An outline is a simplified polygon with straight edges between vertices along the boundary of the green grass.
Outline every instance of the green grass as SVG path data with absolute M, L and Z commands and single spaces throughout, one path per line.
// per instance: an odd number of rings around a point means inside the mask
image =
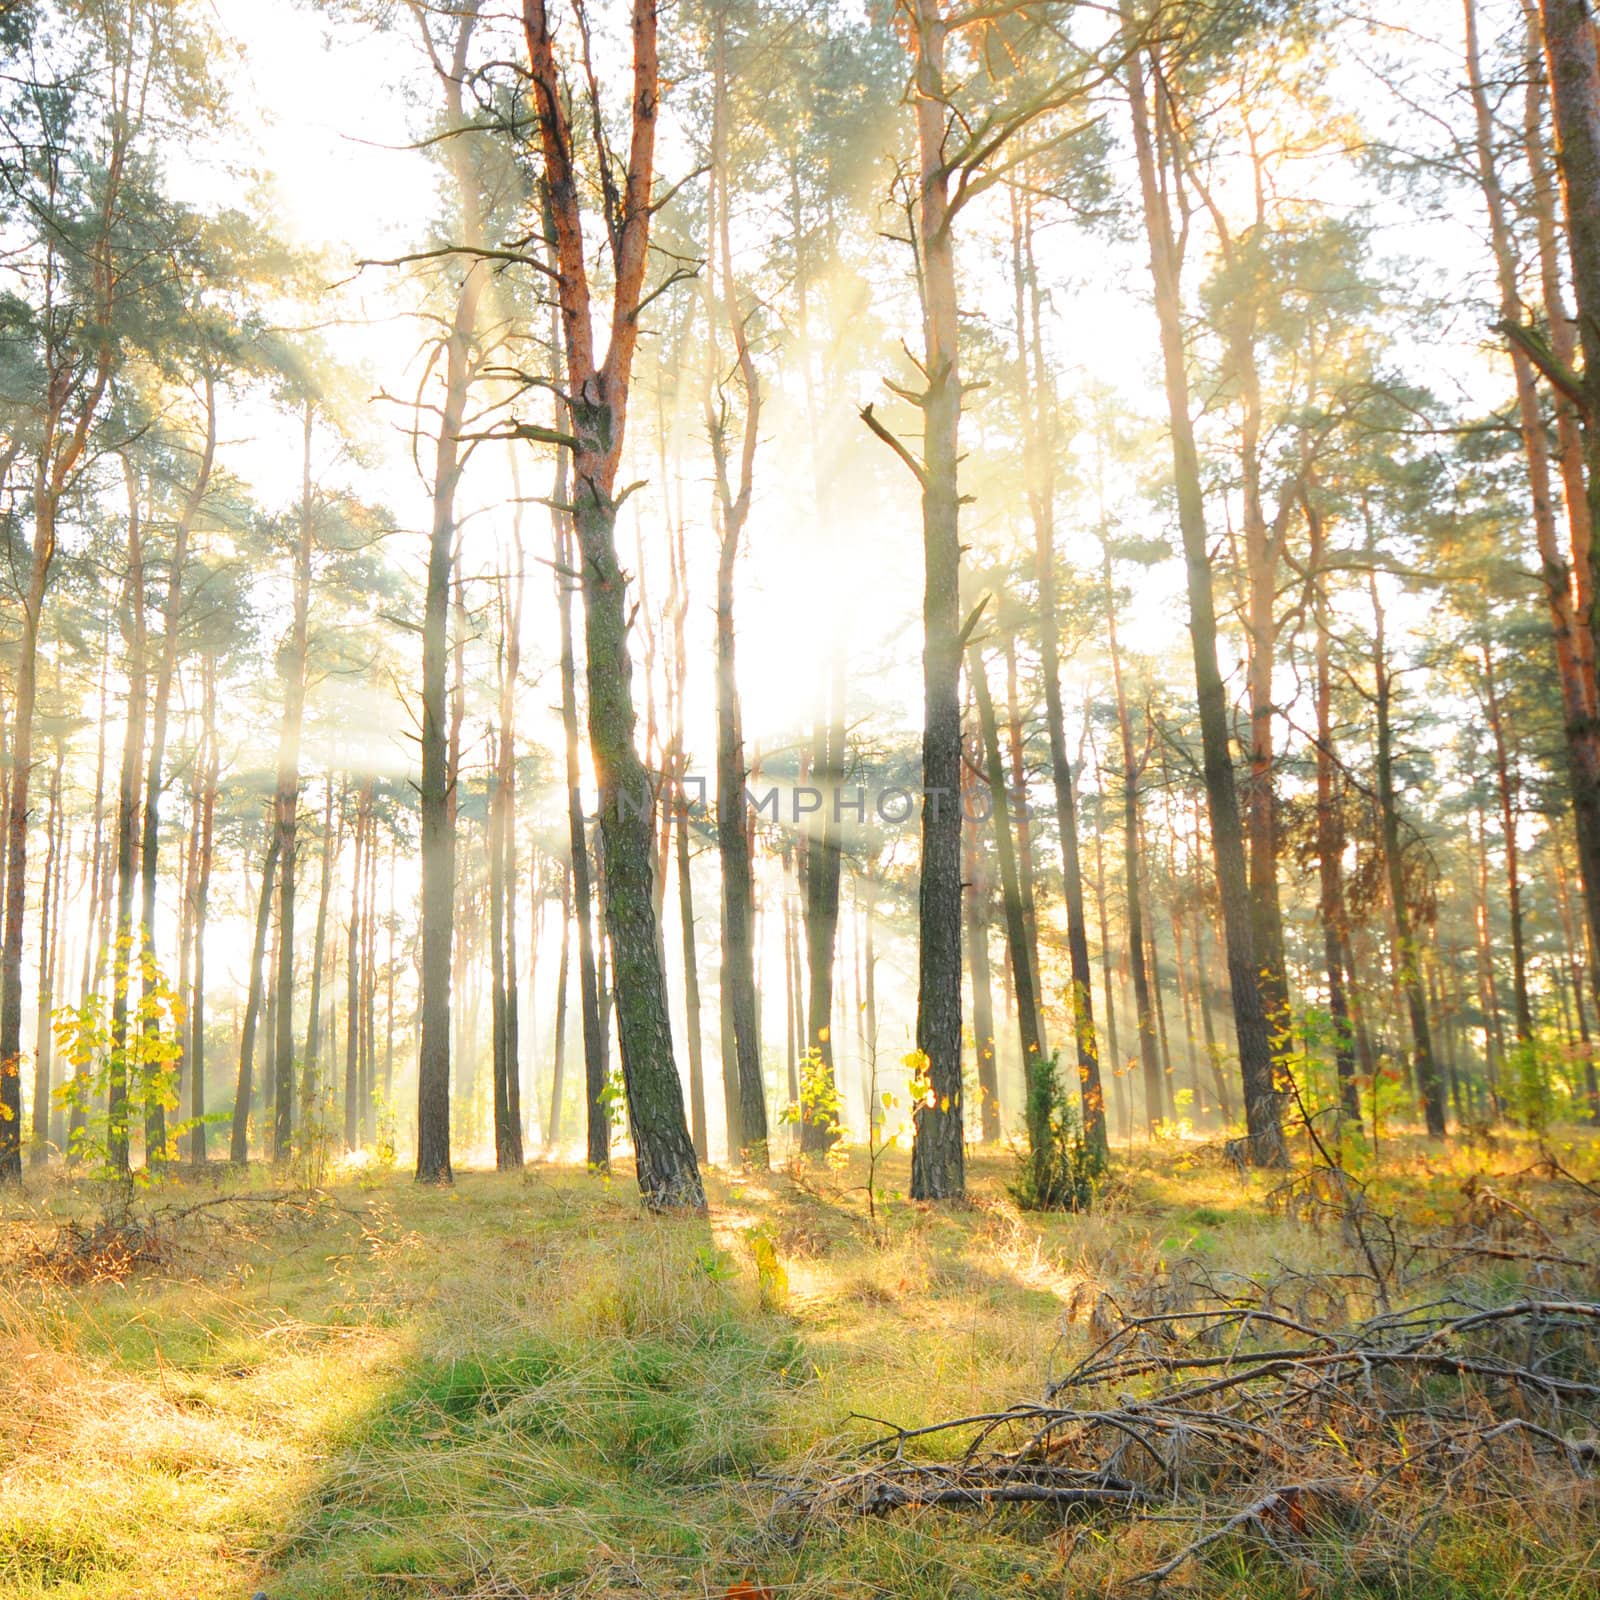
M 1124 1170 L 1106 1204 L 1089 1216 L 1021 1217 L 1004 1198 L 1008 1158 L 977 1158 L 971 1208 L 938 1212 L 891 1200 L 876 1231 L 865 1217 L 861 1170 L 713 1178 L 710 1219 L 662 1220 L 641 1214 L 628 1181 L 539 1166 L 521 1178 L 464 1172 L 453 1191 L 420 1191 L 398 1175 L 344 1186 L 314 1208 L 218 1207 L 180 1222 L 167 1266 L 118 1283 L 63 1285 L 28 1269 L 26 1246 L 99 1201 L 58 1181 L 7 1205 L 0 1271 L 0 1596 L 241 1598 L 262 1587 L 275 1600 L 444 1595 L 721 1596 L 741 1581 L 787 1597 L 1102 1595 L 1182 1541 L 1175 1528 L 1077 1520 L 1038 1510 L 988 1516 L 931 1512 L 819 1524 L 795 1542 L 773 1521 L 774 1477 L 848 1449 L 872 1431 L 857 1415 L 914 1425 L 1031 1396 L 1091 1337 L 1086 1324 L 1100 1295 L 1132 1301 L 1156 1274 L 1190 1257 L 1241 1274 L 1345 1265 L 1339 1233 L 1268 1212 L 1265 1181 L 1163 1150 Z M 1272 1562 L 1243 1540 L 1222 1541 L 1174 1587 L 1254 1600 L 1315 1594 L 1450 1600 L 1513 1592 L 1534 1600 L 1578 1600 L 1597 1592 L 1600 1515 L 1592 1496 L 1535 1484 L 1489 1519 L 1443 1513 L 1428 1551 L 1372 1552 L 1368 1565 L 1322 1589 L 1314 1569 Z M 1422 1166 L 1408 1160 L 1383 1179 L 1394 1203 L 1448 1212 L 1472 1170 L 1513 1173 L 1533 1156 L 1517 1145 Z M 775 1246 L 788 1283 L 783 1303 L 764 1305 L 750 1233 L 759 1227 Z M 904 1188 L 904 1157 L 893 1157 L 885 1188 Z

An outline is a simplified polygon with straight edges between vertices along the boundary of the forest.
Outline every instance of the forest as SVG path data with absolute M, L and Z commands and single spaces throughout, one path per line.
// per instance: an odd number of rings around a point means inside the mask
M 1582 1600 L 1600 1577 L 1600 32 L 1585 0 L 189 0 L 185 0 L 0 0 L 0 1596 L 434 1597 L 1147 1595 Z

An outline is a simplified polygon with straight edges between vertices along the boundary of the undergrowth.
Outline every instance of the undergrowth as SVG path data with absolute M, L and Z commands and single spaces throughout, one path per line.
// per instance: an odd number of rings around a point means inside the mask
M 244 1191 L 170 1184 L 138 1201 L 138 1251 L 118 1254 L 100 1193 L 54 1182 L 5 1202 L 0 1252 L 0 1595 L 313 1599 L 352 1596 L 965 1596 L 1118 1593 L 1184 1545 L 1193 1528 L 1043 1507 L 915 1508 L 814 1517 L 801 1533 L 776 1512 L 786 1485 L 847 1470 L 872 1435 L 1035 1399 L 1126 1320 L 1158 1312 L 1173 1283 L 1304 1284 L 1308 1307 L 1332 1315 L 1311 1285 L 1344 1284 L 1341 1316 L 1366 1315 L 1361 1246 L 1332 1208 L 1279 1194 L 1191 1141 L 1121 1159 L 1088 1213 L 1023 1212 L 1009 1194 L 1006 1155 L 976 1155 L 969 1208 L 930 1211 L 905 1200 L 904 1155 L 880 1158 L 875 1215 L 866 1214 L 863 1156 L 783 1173 L 714 1176 L 710 1220 L 656 1220 L 639 1212 L 628 1181 L 539 1166 L 521 1178 L 466 1172 L 452 1191 L 418 1190 L 397 1175 L 281 1195 L 259 1174 Z M 1319 1592 L 1316 1563 L 1267 1559 L 1258 1529 L 1220 1539 L 1170 1580 L 1173 1591 L 1256 1600 L 1324 1595 L 1449 1600 L 1492 1594 L 1579 1600 L 1600 1585 L 1600 1514 L 1592 1489 L 1536 1467 L 1488 1511 L 1439 1500 L 1408 1547 L 1376 1548 Z M 1418 1286 L 1509 1297 L 1539 1254 L 1549 1284 L 1572 1290 L 1593 1258 L 1595 1197 L 1544 1170 L 1535 1146 L 1513 1138 L 1490 1148 L 1391 1147 L 1381 1170 L 1361 1177 L 1369 1208 L 1431 1246 L 1406 1258 Z M 1564 1150 L 1571 1173 L 1593 1172 L 1592 1150 Z

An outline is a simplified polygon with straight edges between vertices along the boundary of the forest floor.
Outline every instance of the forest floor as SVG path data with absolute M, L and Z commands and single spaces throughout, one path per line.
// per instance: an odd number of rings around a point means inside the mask
M 642 1215 L 625 1166 L 612 1179 L 535 1163 L 521 1177 L 465 1170 L 451 1189 L 419 1190 L 402 1173 L 354 1173 L 318 1191 L 286 1191 L 263 1173 L 172 1181 L 120 1212 L 96 1186 L 36 1177 L 0 1204 L 0 1595 L 328 1600 L 345 1596 L 810 1597 L 1150 1594 L 1144 1574 L 1196 1538 L 1194 1517 L 1048 1505 L 862 1508 L 814 1489 L 856 1469 L 882 1418 L 905 1428 L 1030 1400 L 1137 1308 L 1177 1306 L 1170 1287 L 1198 1281 L 1344 1283 L 1353 1303 L 1371 1292 L 1350 1227 L 1228 1167 L 1217 1150 L 1172 1144 L 1127 1157 L 1092 1215 L 1022 1215 L 1008 1200 L 1009 1153 L 975 1157 L 968 1208 L 931 1210 L 904 1200 L 905 1156 L 880 1163 L 876 1218 L 868 1216 L 864 1155 L 830 1168 L 710 1175 L 710 1217 L 668 1221 Z M 1169 1579 L 1173 1593 L 1280 1600 L 1315 1595 L 1579 1600 L 1600 1593 L 1600 1496 L 1582 1439 L 1569 1465 L 1533 1451 L 1437 1493 L 1395 1474 L 1384 1516 L 1309 1528 L 1263 1515 L 1208 1545 Z M 1393 1143 L 1365 1201 L 1426 1248 L 1395 1258 L 1389 1292 L 1419 1303 L 1449 1295 L 1600 1300 L 1600 1145 L 1570 1129 L 1539 1145 L 1518 1135 L 1449 1150 Z M 1419 1511 L 1397 1535 L 1393 1501 L 1410 1493 Z

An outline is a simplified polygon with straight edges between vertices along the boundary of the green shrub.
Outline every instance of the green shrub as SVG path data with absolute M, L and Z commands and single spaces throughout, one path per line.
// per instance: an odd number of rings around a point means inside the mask
M 1024 1210 L 1064 1210 L 1079 1212 L 1091 1209 L 1096 1191 L 1105 1174 L 1103 1162 L 1086 1141 L 1078 1111 L 1059 1082 L 1056 1055 L 1038 1060 L 1029 1076 L 1027 1109 L 1028 1149 L 1018 1153 L 1018 1173 L 1008 1192 Z

